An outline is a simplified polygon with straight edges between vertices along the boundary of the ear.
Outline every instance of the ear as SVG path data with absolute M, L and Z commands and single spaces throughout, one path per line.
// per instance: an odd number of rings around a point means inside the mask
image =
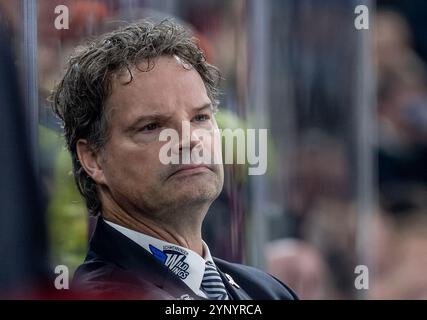
M 76 149 L 78 157 L 81 164 L 86 173 L 99 185 L 106 184 L 106 181 L 102 167 L 102 163 L 100 155 L 92 150 L 89 146 L 87 140 L 81 139 L 77 141 Z

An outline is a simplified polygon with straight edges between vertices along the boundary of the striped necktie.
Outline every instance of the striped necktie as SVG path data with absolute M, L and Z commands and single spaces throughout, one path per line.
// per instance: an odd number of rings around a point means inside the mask
M 209 299 L 214 300 L 229 300 L 227 292 L 220 276 L 215 266 L 211 261 L 207 261 L 205 267 L 205 272 L 203 277 L 201 286 L 203 290 L 206 294 Z

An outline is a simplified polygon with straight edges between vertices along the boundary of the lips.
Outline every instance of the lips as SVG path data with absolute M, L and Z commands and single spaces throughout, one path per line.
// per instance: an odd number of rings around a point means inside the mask
M 188 174 L 197 173 L 209 170 L 211 171 L 213 170 L 209 167 L 205 165 L 182 165 L 172 172 L 169 177 L 170 177 L 181 174 Z

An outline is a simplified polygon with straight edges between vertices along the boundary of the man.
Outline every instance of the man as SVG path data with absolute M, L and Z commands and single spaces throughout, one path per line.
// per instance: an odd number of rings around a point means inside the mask
M 160 155 L 165 144 L 170 143 L 169 154 L 183 156 L 197 150 L 212 153 L 215 159 L 221 156 L 216 147 L 219 137 L 213 134 L 217 129 L 214 113 L 216 106 L 218 70 L 206 62 L 203 54 L 189 34 L 181 26 L 169 21 L 156 24 L 141 22 L 110 33 L 91 43 L 71 58 L 65 75 L 53 94 L 54 110 L 63 122 L 68 147 L 71 153 L 76 181 L 91 214 L 99 216 L 86 259 L 76 272 L 74 278 L 74 286 L 96 297 L 159 299 L 296 299 L 295 294 L 283 284 L 269 275 L 253 268 L 212 258 L 206 244 L 202 241 L 201 226 L 208 209 L 221 191 L 223 184 L 223 167 L 216 161 L 199 164 L 164 164 Z M 164 129 L 173 129 L 180 134 L 178 141 L 162 141 L 161 134 Z M 201 139 L 195 132 L 199 129 L 212 133 L 212 139 Z

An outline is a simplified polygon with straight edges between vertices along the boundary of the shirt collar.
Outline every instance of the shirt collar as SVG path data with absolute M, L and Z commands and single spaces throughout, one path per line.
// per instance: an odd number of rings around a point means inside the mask
M 176 275 L 197 295 L 206 298 L 205 294 L 201 289 L 201 285 L 205 270 L 205 264 L 209 261 L 215 265 L 211 256 L 210 251 L 206 243 L 202 241 L 204 257 L 202 257 L 192 250 L 147 235 L 113 223 L 104 219 L 105 222 L 118 231 L 142 247 L 150 253 L 161 263 L 168 267 Z

